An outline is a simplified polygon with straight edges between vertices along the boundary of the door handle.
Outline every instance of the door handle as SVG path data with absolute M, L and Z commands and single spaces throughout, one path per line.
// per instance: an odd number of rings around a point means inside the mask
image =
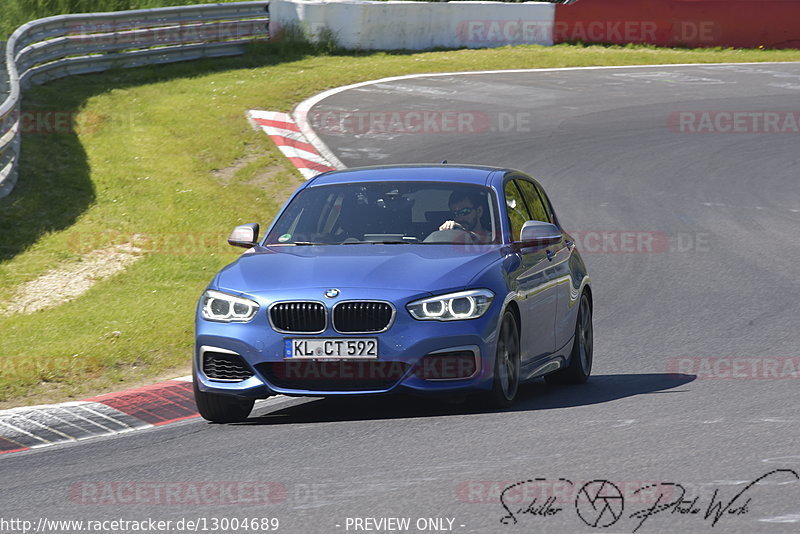
M 552 261 L 552 260 L 555 255 L 555 253 L 549 249 L 547 249 L 546 252 L 547 259 L 550 261 Z

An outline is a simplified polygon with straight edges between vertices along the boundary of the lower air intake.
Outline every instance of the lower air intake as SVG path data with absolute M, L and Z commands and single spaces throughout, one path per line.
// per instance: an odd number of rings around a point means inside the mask
M 203 355 L 202 369 L 204 374 L 210 379 L 224 381 L 243 381 L 253 376 L 253 373 L 244 361 L 239 355 L 212 351 L 206 351 Z
M 405 374 L 410 366 L 402 362 L 380 361 L 327 361 L 300 360 L 296 361 L 271 362 L 260 364 L 257 368 L 273 386 L 285 389 L 317 391 L 379 391 L 391 389 Z

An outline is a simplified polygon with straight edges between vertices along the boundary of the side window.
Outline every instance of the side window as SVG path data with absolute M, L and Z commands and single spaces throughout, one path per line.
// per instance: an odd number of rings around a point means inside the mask
M 547 222 L 552 222 L 550 217 L 534 184 L 526 180 L 516 180 L 517 183 L 521 190 L 532 218 L 532 220 Z
M 540 186 L 537 186 L 537 190 L 542 200 L 548 217 L 547 221 L 553 223 L 551 224 L 556 224 L 555 215 L 554 217 L 552 205 L 548 197 L 544 191 Z
M 512 235 L 512 240 L 517 241 L 520 239 L 520 235 L 521 229 L 525 221 L 529 220 L 529 215 L 522 197 L 518 189 L 515 185 L 513 180 L 509 180 L 504 187 L 505 204 Z

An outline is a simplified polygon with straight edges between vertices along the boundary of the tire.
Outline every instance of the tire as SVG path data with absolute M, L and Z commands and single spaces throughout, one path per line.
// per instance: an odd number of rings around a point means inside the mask
M 512 405 L 518 391 L 520 372 L 520 349 L 519 332 L 516 320 L 513 314 L 507 310 L 503 316 L 498 339 L 494 370 L 493 385 L 488 397 L 489 404 L 494 407 L 505 408 Z
M 229 423 L 238 422 L 246 420 L 252 410 L 255 400 L 253 399 L 241 399 L 231 396 L 210 393 L 199 391 L 196 378 L 193 381 L 195 401 L 199 412 L 202 417 L 210 422 L 219 423 Z
M 584 292 L 581 297 L 576 323 L 574 341 L 568 366 L 544 377 L 547 383 L 556 385 L 569 384 L 581 384 L 587 381 L 591 373 L 593 358 L 593 338 L 592 315 L 588 297 Z

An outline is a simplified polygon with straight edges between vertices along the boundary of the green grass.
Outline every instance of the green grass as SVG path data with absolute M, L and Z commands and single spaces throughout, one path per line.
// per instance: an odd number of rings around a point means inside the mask
M 247 56 L 67 78 L 27 92 L 25 108 L 78 112 L 78 127 L 68 133 L 24 136 L 20 180 L 14 194 L 0 201 L 0 308 L 21 284 L 62 265 L 78 261 L 82 253 L 112 243 L 130 241 L 132 234 L 144 234 L 172 245 L 150 247 L 144 257 L 121 274 L 96 284 L 90 291 L 72 302 L 28 315 L 0 317 L 0 402 L 19 404 L 61 400 L 188 370 L 193 342 L 193 312 L 198 297 L 215 272 L 238 254 L 223 244 L 230 229 L 238 223 L 254 221 L 268 224 L 289 192 L 302 180 L 264 134 L 252 130 L 245 120 L 246 109 L 289 110 L 301 100 L 330 87 L 405 73 L 493 69 L 662 63 L 776 61 L 800 60 L 800 51 L 675 50 L 646 47 L 559 46 L 551 47 L 525 46 L 496 49 L 403 53 L 316 55 L 320 51 L 290 43 L 256 46 Z

